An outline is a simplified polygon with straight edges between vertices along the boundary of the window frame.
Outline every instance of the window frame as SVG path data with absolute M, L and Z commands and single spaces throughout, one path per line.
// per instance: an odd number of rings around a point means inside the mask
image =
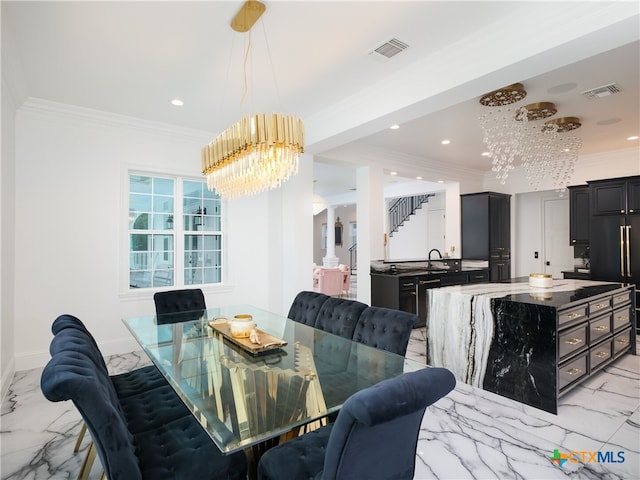
M 185 239 L 187 235 L 197 233 L 193 230 L 185 230 L 184 225 L 184 182 L 192 182 L 205 183 L 206 189 L 206 181 L 203 177 L 179 172 L 159 171 L 145 167 L 127 166 L 123 168 L 121 184 L 122 200 L 121 254 L 120 269 L 120 297 L 146 297 L 152 295 L 156 292 L 176 289 L 199 288 L 205 291 L 221 291 L 230 290 L 227 281 L 226 216 L 227 204 L 221 197 L 220 202 L 220 230 L 208 231 L 198 231 L 198 234 L 220 235 L 220 281 L 216 283 L 190 284 L 185 284 L 184 280 L 185 274 Z M 143 176 L 170 179 L 174 181 L 173 211 L 174 221 L 173 230 L 163 230 L 163 232 L 174 237 L 173 254 L 174 278 L 173 285 L 167 286 L 155 286 L 136 288 L 130 286 L 130 234 L 135 231 L 129 227 L 130 176 Z M 162 231 L 148 230 L 144 233 L 155 234 Z

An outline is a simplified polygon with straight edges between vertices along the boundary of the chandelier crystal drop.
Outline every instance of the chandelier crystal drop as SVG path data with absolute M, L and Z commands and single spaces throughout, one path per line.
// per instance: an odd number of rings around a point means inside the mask
M 510 172 L 519 162 L 530 185 L 537 191 L 545 177 L 550 177 L 554 188 L 562 194 L 570 182 L 582 143 L 580 137 L 575 130 L 581 126 L 578 118 L 566 117 L 543 121 L 557 113 L 555 105 L 549 102 L 544 102 L 522 105 L 526 92 L 521 84 L 514 84 L 484 95 L 480 100 L 481 104 L 486 107 L 478 120 L 483 131 L 483 140 L 489 150 L 492 161 L 492 169 L 501 184 L 505 184 Z
M 304 151 L 304 126 L 299 118 L 278 113 L 268 114 L 262 113 L 244 117 L 217 137 L 202 149 L 202 172 L 207 178 L 208 188 L 217 192 L 221 197 L 231 199 L 258 193 L 279 187 L 298 171 L 299 154 Z

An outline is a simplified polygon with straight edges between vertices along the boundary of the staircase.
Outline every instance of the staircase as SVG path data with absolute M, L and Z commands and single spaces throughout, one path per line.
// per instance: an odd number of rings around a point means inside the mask
M 411 215 L 414 215 L 416 210 L 422 207 L 423 203 L 428 202 L 429 197 L 435 196 L 435 194 L 432 193 L 426 194 L 408 197 L 402 197 L 394 201 L 389 208 L 389 218 L 390 222 L 389 227 L 390 231 L 389 236 L 393 236 L 393 233 L 398 231 L 399 229 Z

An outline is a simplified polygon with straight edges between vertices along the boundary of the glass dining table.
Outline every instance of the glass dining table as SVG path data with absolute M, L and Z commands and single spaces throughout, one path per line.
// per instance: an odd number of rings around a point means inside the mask
M 238 305 L 163 316 L 143 316 L 124 319 L 124 323 L 143 349 L 222 452 L 229 453 L 259 445 L 287 434 L 339 410 L 347 398 L 358 391 L 405 372 L 426 368 L 424 364 L 311 327 L 249 305 Z M 236 315 L 251 315 L 261 336 L 276 338 L 280 343 L 277 348 L 255 353 L 219 328 Z

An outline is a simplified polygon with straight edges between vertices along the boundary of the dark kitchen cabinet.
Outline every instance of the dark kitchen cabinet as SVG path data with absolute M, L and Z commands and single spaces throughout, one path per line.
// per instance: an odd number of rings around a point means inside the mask
M 606 180 L 601 180 L 589 182 L 590 188 L 592 215 L 613 215 L 640 214 L 640 176 Z
M 490 281 L 510 280 L 510 195 L 491 192 L 478 193 L 461 195 L 462 255 L 463 259 L 488 260 Z
M 422 273 L 399 275 L 380 273 L 371 273 L 371 305 L 399 310 L 417 314 L 420 319 L 416 327 L 422 327 L 426 325 L 426 321 L 428 305 L 427 300 L 427 290 L 443 286 L 460 285 L 470 283 L 488 282 L 489 275 L 487 270 L 456 271 L 441 273 Z
M 570 209 L 570 245 L 589 245 L 590 235 L 590 218 L 591 214 L 589 190 L 589 185 L 582 185 L 569 187 Z
M 591 211 L 590 267 L 592 280 L 620 282 L 635 286 L 636 294 L 635 305 L 637 309 L 640 303 L 640 176 L 590 181 Z

